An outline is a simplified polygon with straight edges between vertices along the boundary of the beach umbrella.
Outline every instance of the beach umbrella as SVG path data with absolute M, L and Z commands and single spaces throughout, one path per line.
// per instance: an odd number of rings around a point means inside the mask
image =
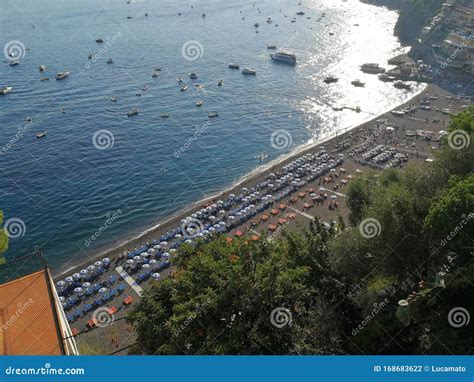
M 82 269 L 79 273 L 81 273 L 79 274 L 83 276 L 86 275 L 88 273 L 86 269 Z
M 242 217 L 242 213 L 241 212 L 237 212 L 235 215 L 240 217 L 241 215 Z
M 129 259 L 125 262 L 128 264 L 133 264 L 134 262 L 134 260 L 133 259 Z
M 73 281 L 73 277 L 70 276 L 68 277 L 64 280 L 68 283 L 74 282 Z
M 77 286 L 74 290 L 74 293 L 79 294 L 82 292 L 82 288 L 78 287 Z
M 199 237 L 203 237 L 205 235 L 203 233 L 199 233 L 195 236 Z
M 107 292 L 107 288 L 103 287 L 99 289 L 99 293 L 102 294 L 106 293 Z
M 160 246 L 164 246 L 168 245 L 168 242 L 166 241 L 162 241 L 160 244 Z
M 229 196 L 230 198 L 234 198 L 235 196 L 235 194 L 230 194 Z
M 338 197 L 335 195 L 331 195 L 331 199 L 335 199 Z
M 163 253 L 162 256 L 163 257 L 165 258 L 169 258 L 170 254 L 169 256 L 169 253 L 165 252 L 167 253 Z
M 63 296 L 59 296 L 59 300 L 61 303 L 65 301 L 65 297 Z
M 169 253 L 174 253 L 178 250 L 174 249 L 171 249 L 170 248 Z
M 161 275 L 158 273 L 153 273 L 152 276 L 153 279 L 160 279 Z
M 74 275 L 73 273 L 73 278 L 75 279 L 79 279 L 80 278 L 80 274 L 79 273 L 75 273 Z
M 194 213 L 190 216 L 195 219 L 196 217 L 197 219 L 197 214 L 195 213 Z
M 83 283 L 82 287 L 86 289 L 89 287 L 90 287 L 91 284 L 88 282 L 84 282 L 86 283 Z
M 197 214 L 196 215 L 199 217 L 200 217 L 204 214 L 200 211 L 199 211 L 195 213 Z
M 217 207 L 217 205 L 216 204 L 212 204 L 211 208 L 212 206 L 212 209 L 216 209 Z
M 110 263 L 110 259 L 106 257 L 102 259 L 102 261 L 105 265 L 106 264 Z
M 148 268 L 151 266 L 148 264 L 144 264 L 143 263 L 142 268 Z
M 153 260 L 150 260 L 149 264 L 153 264 L 157 263 L 157 260 L 155 259 L 151 259 Z
M 133 257 L 134 260 L 139 261 L 141 259 L 140 256 L 137 255 Z
M 93 264 L 97 267 L 99 267 L 103 264 L 101 263 L 103 262 L 97 261 Z
M 215 232 L 215 228 L 213 227 L 211 227 L 207 230 L 210 232 Z
M 224 214 L 227 212 L 225 210 L 221 210 L 220 209 L 219 214 Z
M 211 220 L 215 220 L 217 218 L 214 216 L 209 216 L 210 221 Z
M 149 253 L 153 253 L 155 251 L 154 248 L 150 248 L 150 250 L 149 248 L 147 252 Z
M 190 244 L 192 243 L 192 240 L 191 239 L 187 239 L 185 242 L 185 243 Z
M 210 206 L 209 205 L 206 209 L 207 211 L 211 211 L 213 208 Z
M 65 282 L 63 280 L 59 280 L 61 281 L 58 281 L 56 285 L 61 288 L 61 287 L 65 285 Z
M 88 271 L 94 271 L 95 270 L 95 266 L 93 265 L 89 265 L 87 268 Z
M 143 252 L 139 255 L 142 257 L 147 257 L 149 254 L 147 252 Z

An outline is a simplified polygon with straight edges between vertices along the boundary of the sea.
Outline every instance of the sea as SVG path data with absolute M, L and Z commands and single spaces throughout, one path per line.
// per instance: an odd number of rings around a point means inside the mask
M 255 1 L 233 0 L 88 0 L 74 1 L 52 0 L 0 0 L 0 87 L 11 86 L 13 91 L 0 97 L 0 208 L 3 212 L 3 226 L 10 238 L 6 259 L 31 253 L 35 246 L 41 247 L 50 267 L 56 271 L 73 265 L 136 236 L 193 203 L 224 190 L 248 175 L 309 144 L 362 123 L 406 101 L 423 87 L 415 83 L 411 91 L 397 89 L 360 70 L 360 64 L 374 62 L 388 69 L 387 59 L 407 51 L 393 34 L 398 14 L 393 11 L 352 0 L 265 0 Z M 272 62 L 269 55 L 278 51 L 296 54 L 297 64 L 293 66 Z M 326 76 L 338 76 L 338 83 L 327 84 L 323 81 Z M 57 72 L 70 72 L 64 80 L 54 80 Z M 256 75 L 242 75 L 242 68 L 255 69 Z M 350 84 L 356 78 L 365 83 L 365 87 L 356 87 Z M 139 114 L 129 117 L 126 112 L 139 108 Z M 228 68 L 229 63 L 240 64 L 240 70 Z M 198 79 L 190 80 L 190 73 L 195 73 Z M 43 138 L 36 138 L 40 132 L 47 132 Z M 8 65 L 17 58 L 20 64 Z M 210 111 L 219 115 L 209 118 Z M 47 68 L 40 73 L 40 64 Z

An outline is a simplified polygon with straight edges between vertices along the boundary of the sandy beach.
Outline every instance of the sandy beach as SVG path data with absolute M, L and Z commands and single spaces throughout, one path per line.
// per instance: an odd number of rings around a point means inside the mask
M 185 217 L 199 210 L 207 203 L 231 193 L 239 193 L 238 190 L 244 187 L 249 187 L 263 180 L 268 173 L 277 171 L 296 158 L 308 153 L 314 152 L 323 145 L 327 151 L 331 151 L 337 143 L 348 138 L 353 139 L 354 135 L 364 131 L 373 126 L 375 120 L 382 118 L 394 119 L 390 111 L 397 109 L 416 103 L 428 94 L 436 93 L 445 96 L 450 96 L 450 94 L 434 85 L 428 85 L 422 91 L 406 102 L 379 116 L 374 116 L 364 123 L 360 125 L 345 129 L 345 131 L 336 135 L 325 137 L 309 145 L 303 146 L 271 163 L 261 166 L 234 183 L 231 187 L 220 193 L 201 200 L 173 215 L 134 238 L 118 245 L 110 246 L 113 248 L 98 252 L 96 256 L 90 257 L 71 268 L 59 270 L 54 276 L 59 278 L 95 261 L 106 256 L 113 260 L 124 254 L 141 246 L 146 243 L 158 238 L 167 231 L 180 225 L 180 221 Z M 434 117 L 435 110 L 431 112 L 426 112 L 427 118 Z M 424 128 L 425 123 L 419 121 L 420 128 Z

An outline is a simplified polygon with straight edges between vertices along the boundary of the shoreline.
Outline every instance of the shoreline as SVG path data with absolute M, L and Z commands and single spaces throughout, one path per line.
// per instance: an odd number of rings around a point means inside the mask
M 181 219 L 189 215 L 202 208 L 203 204 L 226 194 L 231 193 L 235 193 L 237 189 L 255 183 L 264 178 L 268 172 L 272 172 L 275 168 L 283 166 L 296 158 L 316 149 L 318 147 L 344 137 L 349 133 L 362 129 L 366 127 L 375 120 L 380 118 L 388 114 L 392 111 L 410 103 L 430 90 L 436 88 L 436 85 L 430 84 L 426 84 L 420 91 L 416 92 L 408 99 L 404 102 L 389 108 L 379 114 L 370 116 L 367 120 L 359 124 L 344 127 L 332 133 L 313 142 L 306 143 L 297 147 L 289 153 L 283 154 L 269 162 L 258 166 L 243 176 L 237 179 L 223 190 L 193 203 L 182 207 L 178 211 L 162 220 L 158 223 L 146 229 L 137 235 L 108 248 L 98 250 L 97 254 L 89 257 L 85 260 L 80 262 L 65 269 L 58 268 L 58 272 L 53 272 L 53 279 L 61 278 L 103 257 L 109 257 L 112 261 L 122 254 L 152 240 L 157 238 L 170 229 L 179 226 Z

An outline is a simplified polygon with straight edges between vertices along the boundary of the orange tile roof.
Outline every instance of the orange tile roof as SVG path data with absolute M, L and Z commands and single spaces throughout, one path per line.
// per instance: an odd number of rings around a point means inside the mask
M 51 302 L 45 277 L 45 271 L 42 270 L 4 284 L 0 285 L 0 355 L 61 355 L 60 340 L 55 325 Z

